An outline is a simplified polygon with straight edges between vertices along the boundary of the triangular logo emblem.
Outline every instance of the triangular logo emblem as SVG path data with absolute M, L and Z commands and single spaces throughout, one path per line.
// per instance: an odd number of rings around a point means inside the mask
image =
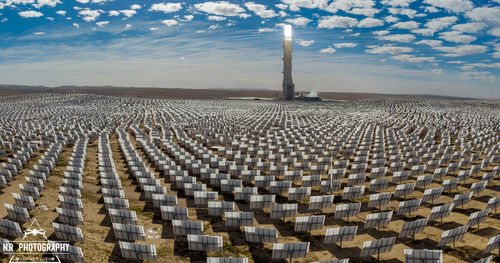
M 40 252 L 35 251 L 25 252 L 17 251 L 11 258 L 9 262 L 12 263 L 61 263 L 57 255 L 50 252 L 38 251 Z M 28 228 L 24 230 L 24 234 L 22 240 L 23 241 L 15 242 L 20 245 L 35 244 L 48 243 L 49 241 L 46 235 L 46 230 L 41 227 L 35 217 Z

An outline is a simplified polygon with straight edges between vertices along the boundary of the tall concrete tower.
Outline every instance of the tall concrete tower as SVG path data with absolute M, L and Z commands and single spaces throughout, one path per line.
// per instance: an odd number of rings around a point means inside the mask
M 284 52 L 283 63 L 284 61 L 283 70 L 283 81 L 282 85 L 283 91 L 283 100 L 294 100 L 294 86 L 292 78 L 292 25 L 284 25 L 284 31 L 283 44 Z

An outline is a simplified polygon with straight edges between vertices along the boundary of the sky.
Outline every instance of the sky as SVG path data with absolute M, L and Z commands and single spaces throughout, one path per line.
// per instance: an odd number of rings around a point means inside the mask
M 120 86 L 179 88 L 262 89 L 281 90 L 282 72 L 282 48 L 283 24 L 293 25 L 293 77 L 297 91 L 363 92 L 403 94 L 429 94 L 489 98 L 500 98 L 500 0 L 307 0 L 253 1 L 231 0 L 222 1 L 78 0 L 0 0 L 0 84 L 43 85 Z

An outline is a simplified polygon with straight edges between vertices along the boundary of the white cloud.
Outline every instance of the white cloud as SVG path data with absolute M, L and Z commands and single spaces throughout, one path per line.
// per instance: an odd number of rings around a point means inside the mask
M 355 43 L 335 43 L 334 46 L 336 48 L 353 48 L 357 46 L 359 44 Z
M 486 52 L 487 50 L 487 46 L 481 45 L 460 45 L 456 46 L 442 46 L 434 47 L 432 48 L 446 53 L 441 55 L 449 57 L 455 57 L 469 55 L 478 54 L 482 54 Z
M 433 62 L 437 59 L 434 57 L 418 57 L 413 55 L 405 54 L 399 54 L 401 55 L 392 56 L 391 58 L 395 60 L 413 63 L 432 62 Z
M 424 26 L 436 32 L 448 27 L 456 22 L 458 18 L 455 16 L 450 16 L 446 17 L 443 17 L 437 18 L 427 22 Z
M 442 8 L 450 12 L 458 13 L 462 13 L 474 7 L 471 1 L 467 0 L 424 0 L 423 2 L 432 6 Z
M 35 0 L 2 0 L 2 1 L 1 5 L 9 7 L 9 6 L 14 7 L 16 7 L 12 5 L 19 4 L 25 5 L 30 4 L 34 4 L 35 2 Z
M 421 40 L 417 42 L 414 43 L 417 44 L 422 44 L 427 45 L 433 47 L 441 46 L 443 42 L 440 40 Z
M 307 8 L 311 9 L 318 8 L 323 9 L 327 7 L 327 4 L 329 0 L 280 0 L 284 3 L 288 5 L 290 10 L 293 11 L 297 11 L 301 10 L 298 8 Z
M 108 10 L 108 15 L 111 16 L 119 16 L 120 14 L 120 12 L 115 10 L 110 10 L 109 12 Z
M 494 48 L 495 50 L 494 54 L 493 52 L 492 55 L 495 58 L 499 58 L 500 60 L 500 44 L 496 44 Z
M 356 26 L 358 22 L 357 19 L 349 17 L 339 16 L 333 15 L 335 16 L 326 16 L 321 18 L 318 22 L 318 28 L 325 28 L 329 29 L 336 28 L 343 28 L 352 27 Z
M 150 8 L 149 11 L 158 11 L 166 13 L 178 12 L 179 11 L 182 9 L 182 4 L 180 3 L 155 3 L 157 4 L 153 4 Z
M 131 9 L 136 10 L 143 8 L 141 7 L 143 6 L 136 4 L 134 4 L 130 6 Z
M 272 28 L 259 28 L 258 31 L 260 33 L 269 32 L 273 32 L 276 30 Z
M 183 21 L 186 22 L 192 21 L 194 18 L 194 16 L 192 15 L 184 15 L 183 17 Z
M 80 27 L 79 24 L 75 23 L 71 24 L 74 26 L 72 27 L 79 28 Z
M 443 17 L 437 18 L 430 20 L 424 25 L 426 28 L 419 29 L 413 30 L 411 31 L 414 33 L 426 36 L 432 36 L 434 33 L 446 28 L 450 26 L 456 22 L 458 18 L 455 16 L 446 16 L 448 17 Z
M 466 13 L 465 16 L 473 20 L 477 21 L 481 21 L 495 23 L 500 23 L 500 7 L 496 6 L 498 7 L 483 7 L 475 8 Z
M 472 23 L 458 24 L 453 26 L 452 28 L 453 30 L 465 33 L 476 33 L 483 29 L 487 27 L 488 26 L 484 23 L 480 22 L 470 22 Z
M 297 38 L 296 43 L 302 46 L 307 47 L 315 43 L 315 41 L 313 40 L 306 40 L 298 39 Z
M 278 9 L 282 10 L 286 10 L 288 7 L 288 5 L 284 4 L 277 4 L 275 5 Z
M 415 10 L 407 8 L 388 8 L 388 10 L 391 14 L 396 15 L 405 15 L 411 19 L 414 18 L 417 12 Z
M 304 26 L 311 22 L 313 20 L 303 17 L 295 17 L 297 18 L 290 19 L 286 19 L 285 21 L 290 24 L 293 24 L 297 26 Z
M 169 27 L 171 27 L 177 25 L 178 25 L 178 21 L 173 19 L 166 19 L 168 20 L 163 20 L 162 23 Z
M 94 20 L 100 16 L 100 12 L 96 10 L 85 9 L 78 11 L 79 15 L 83 16 L 83 20 L 87 22 L 96 21 Z
M 79 2 L 83 4 L 86 4 L 91 2 L 92 3 L 102 3 L 108 1 L 106 0 L 91 0 L 93 1 L 87 0 L 77 0 L 75 1 Z
M 55 7 L 58 3 L 62 3 L 58 0 L 37 0 L 37 3 L 33 5 L 34 7 L 38 8 L 42 7 L 46 5 L 51 7 Z
M 320 49 L 319 52 L 322 53 L 329 53 L 329 54 L 337 52 L 335 51 L 337 50 L 331 47 L 327 47 L 329 48 Z
M 382 0 L 381 2 L 382 4 L 394 7 L 409 7 L 410 3 L 411 3 L 417 0 Z
M 437 13 L 441 11 L 437 8 L 433 6 L 426 6 L 424 9 L 425 12 L 432 13 Z
M 110 21 L 99 21 L 101 22 L 96 22 L 96 25 L 100 27 L 102 27 L 110 23 L 108 22 Z
M 464 71 L 470 71 L 474 69 L 474 67 L 470 65 L 462 65 L 464 66 L 460 66 L 460 70 L 461 69 Z
M 500 69 L 500 63 L 489 63 L 491 64 L 483 63 L 471 63 L 467 65 L 474 67 L 487 68 L 491 68 Z
M 413 49 L 408 47 L 402 47 L 390 45 L 385 45 L 383 46 L 372 46 L 364 52 L 371 54 L 389 54 L 393 55 L 403 53 L 408 53 L 413 51 Z
M 357 15 L 363 15 L 368 17 L 372 17 L 376 14 L 380 12 L 381 11 L 375 8 L 353 8 L 352 10 L 348 11 L 349 13 Z
M 391 32 L 387 30 L 381 30 L 379 31 L 373 31 L 372 34 L 380 36 L 389 34 Z
M 381 36 L 377 39 L 381 40 L 392 41 L 406 43 L 411 42 L 417 38 L 414 35 L 410 34 L 393 34 L 391 35 L 387 35 Z
M 238 16 L 238 17 L 246 19 L 250 17 L 251 17 L 251 15 L 246 13 L 240 13 Z
M 120 10 L 120 12 L 124 15 L 129 18 L 136 14 L 137 12 L 134 10 Z
M 148 30 L 153 31 L 155 31 L 159 29 L 158 27 L 152 27 Z
M 244 12 L 245 11 L 242 7 L 237 4 L 232 3 L 225 1 L 220 1 L 216 2 L 208 2 L 195 4 L 194 6 L 196 10 L 211 14 L 225 16 L 237 16 Z
M 342 10 L 346 12 L 351 12 L 356 9 L 365 9 L 370 10 L 368 9 L 373 9 L 373 6 L 375 6 L 375 2 L 372 0 L 336 0 L 329 4 L 327 8 L 324 8 L 328 11 L 332 12 L 336 12 L 336 10 Z M 377 12 L 379 11 L 375 9 L 371 11 L 368 11 L 368 13 Z M 359 10 L 357 11 L 354 12 L 360 12 Z
M 436 74 L 440 75 L 441 74 L 445 72 L 441 69 L 435 68 L 436 69 L 432 69 L 431 71 Z
M 244 5 L 251 11 L 252 11 L 258 16 L 262 18 L 272 18 L 278 16 L 278 15 L 275 11 L 271 9 L 267 9 L 267 7 L 266 6 L 261 4 L 257 4 L 253 2 L 246 2 Z
M 446 32 L 443 32 L 439 34 L 439 38 L 443 39 L 449 42 L 453 42 L 458 43 L 467 44 L 471 42 L 476 40 L 476 37 L 468 35 L 465 35 L 460 32 L 456 31 L 450 31 Z
M 399 18 L 398 18 L 394 16 L 388 15 L 390 16 L 387 16 L 383 19 L 388 23 L 393 23 L 399 21 Z
M 44 32 L 35 32 L 34 35 L 43 35 L 46 33 Z
M 55 13 L 63 16 L 65 16 L 66 15 L 66 11 L 62 10 L 60 10 Z
M 21 11 L 23 12 L 19 12 L 18 15 L 24 18 L 35 18 L 43 16 L 44 15 L 40 12 L 36 11 Z
M 208 29 L 213 30 L 214 30 L 220 27 L 219 25 L 214 25 L 216 24 L 209 26 Z
M 497 81 L 497 77 L 491 74 L 491 72 L 485 71 L 477 72 L 479 71 L 471 71 L 467 72 L 463 72 L 462 74 L 462 78 L 469 80 L 474 79 L 486 82 L 491 82 L 493 83 Z
M 426 28 L 423 28 L 419 29 L 411 30 L 412 33 L 418 34 L 424 36 L 432 36 L 434 33 L 434 31 L 430 29 Z
M 130 24 L 126 24 L 125 26 L 125 30 L 127 30 L 131 28 L 133 26 Z
M 498 37 L 500 37 L 500 26 L 493 28 L 487 32 L 490 33 L 488 34 Z
M 283 28 L 288 24 L 285 23 L 278 23 L 274 26 Z
M 207 20 L 214 21 L 223 21 L 227 19 L 226 17 L 222 16 L 215 16 L 211 15 L 213 16 L 209 16 L 208 15 Z
M 358 23 L 358 27 L 365 28 L 369 28 L 376 27 L 384 25 L 384 21 L 379 19 L 373 18 L 365 18 Z
M 417 29 L 419 27 L 419 23 L 418 23 L 414 21 L 407 21 L 405 22 L 399 22 L 390 26 L 392 27 L 400 29 L 409 29 L 409 30 L 413 29 Z

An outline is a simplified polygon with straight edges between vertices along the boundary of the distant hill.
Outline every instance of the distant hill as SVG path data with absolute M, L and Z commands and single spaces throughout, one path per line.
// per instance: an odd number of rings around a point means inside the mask
M 132 87 L 96 86 L 65 86 L 55 87 L 35 86 L 13 85 L 0 85 L 0 96 L 15 95 L 34 93 L 61 93 L 94 94 L 114 96 L 160 98 L 195 99 L 234 98 L 247 97 L 274 98 L 281 97 L 281 91 L 275 90 L 252 90 L 246 89 L 242 90 L 232 89 L 182 89 L 178 88 Z M 320 92 L 319 97 L 323 99 L 338 100 L 386 99 L 437 99 L 460 100 L 472 100 L 473 98 L 454 97 L 450 96 L 426 95 L 398 94 L 362 93 Z M 309 92 L 299 92 L 298 93 L 306 95 Z

